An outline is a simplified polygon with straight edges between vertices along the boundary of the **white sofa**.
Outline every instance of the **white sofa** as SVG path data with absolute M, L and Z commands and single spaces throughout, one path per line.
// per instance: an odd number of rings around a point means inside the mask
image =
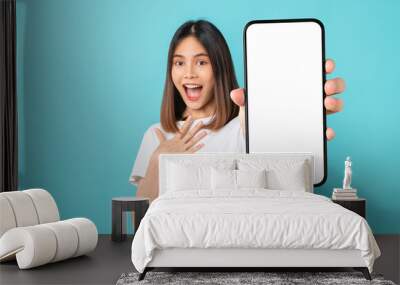
M 95 249 L 98 239 L 98 233 L 95 224 L 91 221 L 85 218 L 77 218 L 60 221 L 58 208 L 51 194 L 45 190 L 41 189 L 28 189 L 30 190 L 6 192 L 0 193 L 0 262 L 16 259 L 20 269 L 26 269 L 83 255 Z

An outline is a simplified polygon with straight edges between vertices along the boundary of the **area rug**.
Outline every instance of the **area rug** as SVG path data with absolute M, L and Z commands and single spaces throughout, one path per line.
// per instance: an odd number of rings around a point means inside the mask
M 118 285 L 155 284 L 159 285 L 168 284 L 176 285 L 191 284 L 211 284 L 215 285 L 220 284 L 224 285 L 241 284 L 261 284 L 274 285 L 281 284 L 285 285 L 300 284 L 326 284 L 330 285 L 365 284 L 396 285 L 393 281 L 386 280 L 380 275 L 372 275 L 373 281 L 366 280 L 361 272 L 158 272 L 150 271 L 142 281 L 138 281 L 139 273 L 123 273 L 116 283 Z

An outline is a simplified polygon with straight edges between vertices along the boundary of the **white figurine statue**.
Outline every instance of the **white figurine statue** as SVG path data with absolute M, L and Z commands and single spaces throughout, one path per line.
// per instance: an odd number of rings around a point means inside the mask
M 352 175 L 352 171 L 351 167 L 352 163 L 351 159 L 349 156 L 346 158 L 345 165 L 344 177 L 343 184 L 343 190 L 350 189 L 352 189 L 351 185 Z

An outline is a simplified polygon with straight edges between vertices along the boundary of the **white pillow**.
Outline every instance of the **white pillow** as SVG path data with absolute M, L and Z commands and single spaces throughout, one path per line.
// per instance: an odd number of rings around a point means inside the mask
M 212 169 L 211 167 L 211 189 L 213 190 L 224 189 L 228 189 L 232 190 L 236 189 L 236 170 L 226 169 L 217 169 L 213 167 Z
M 181 191 L 193 189 L 210 189 L 210 167 L 193 166 L 187 167 L 181 164 L 170 163 L 168 167 L 167 190 L 170 191 Z
M 284 170 L 271 170 L 267 172 L 268 187 L 269 189 L 280 190 L 308 191 L 309 187 L 308 179 L 307 178 L 306 171 L 304 163 L 295 166 L 292 168 L 288 168 Z
M 211 171 L 211 189 L 214 190 L 224 189 L 237 190 L 243 188 L 266 188 L 267 182 L 266 172 L 265 169 L 259 170 L 249 170 L 251 171 L 243 170 L 217 169 L 212 168 Z
M 201 160 L 191 161 L 187 159 L 182 160 L 177 160 L 168 162 L 167 167 L 166 187 L 167 191 L 181 191 L 197 189 L 204 190 L 211 190 L 211 168 L 222 169 L 234 169 L 235 165 L 235 160 L 216 160 L 211 163 L 206 160 Z
M 297 160 L 295 159 L 291 160 L 285 159 L 281 160 L 271 159 L 266 160 L 260 159 L 252 159 L 248 158 L 238 160 L 238 168 L 241 170 L 259 170 L 266 169 L 267 173 L 267 189 L 282 190 L 305 191 L 312 192 L 311 172 L 311 168 L 308 160 Z
M 267 188 L 267 173 L 265 169 L 260 169 L 262 170 L 236 170 L 237 182 L 237 188 Z

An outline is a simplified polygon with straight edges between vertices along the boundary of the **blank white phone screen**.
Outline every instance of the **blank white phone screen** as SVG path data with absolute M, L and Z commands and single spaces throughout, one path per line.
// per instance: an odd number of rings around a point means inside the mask
M 254 23 L 247 26 L 245 30 L 246 87 L 247 96 L 246 129 L 246 136 L 247 149 L 248 153 L 265 152 L 313 152 L 315 165 L 314 174 L 314 184 L 322 183 L 325 177 L 326 165 L 325 113 L 323 103 L 324 95 L 323 91 L 324 75 L 323 26 L 313 20 L 304 22 Z

